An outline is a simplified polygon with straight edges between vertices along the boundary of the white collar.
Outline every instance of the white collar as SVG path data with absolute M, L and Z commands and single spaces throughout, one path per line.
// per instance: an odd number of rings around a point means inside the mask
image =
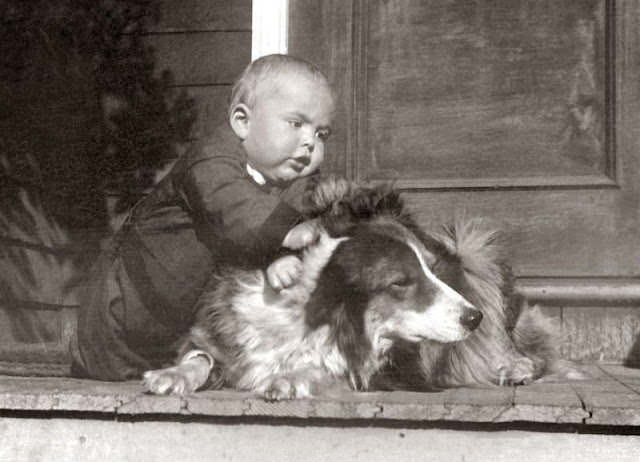
M 258 171 L 253 168 L 247 163 L 246 166 L 246 170 L 249 175 L 256 183 L 260 185 L 264 185 L 266 184 L 266 180 L 262 174 Z

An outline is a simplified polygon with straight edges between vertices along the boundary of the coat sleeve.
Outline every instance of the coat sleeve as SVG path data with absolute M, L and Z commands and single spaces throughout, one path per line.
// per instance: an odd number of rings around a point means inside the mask
M 197 233 L 214 254 L 219 253 L 220 249 L 211 248 L 229 243 L 237 249 L 241 248 L 246 253 L 267 256 L 277 251 L 289 230 L 302 219 L 300 212 L 277 196 L 267 192 L 250 179 L 240 164 L 235 159 L 226 157 L 217 157 L 198 161 L 188 168 L 183 177 L 182 188 L 184 199 L 193 217 Z

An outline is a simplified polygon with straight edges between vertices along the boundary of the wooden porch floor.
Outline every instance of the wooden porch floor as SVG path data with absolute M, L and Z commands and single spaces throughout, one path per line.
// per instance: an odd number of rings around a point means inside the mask
M 262 417 L 344 421 L 363 420 L 384 425 L 399 421 L 407 423 L 477 423 L 501 424 L 519 422 L 578 425 L 589 432 L 589 427 L 609 427 L 608 432 L 616 433 L 616 427 L 636 427 L 640 434 L 640 370 L 614 365 L 592 365 L 587 367 L 593 378 L 581 381 L 537 383 L 518 387 L 485 387 L 450 389 L 434 393 L 389 392 L 347 393 L 332 397 L 272 403 L 250 394 L 225 390 L 200 392 L 188 397 L 154 396 L 144 393 L 140 384 L 134 382 L 116 383 L 60 378 L 33 378 L 0 376 L 0 412 L 4 415 L 18 415 L 28 411 L 57 413 L 61 412 L 88 413 L 92 416 L 102 418 L 131 416 L 142 419 L 160 415 L 164 418 L 206 417 Z

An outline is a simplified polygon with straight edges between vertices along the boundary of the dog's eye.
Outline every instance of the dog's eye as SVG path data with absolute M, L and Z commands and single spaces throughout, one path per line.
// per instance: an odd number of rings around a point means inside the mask
M 414 281 L 409 277 L 400 278 L 395 280 L 388 286 L 390 290 L 394 293 L 399 295 L 404 293 L 414 285 Z
M 396 280 L 391 283 L 391 286 L 400 287 L 406 287 L 411 285 L 412 284 L 412 280 L 410 278 L 406 277 L 407 278 L 401 278 Z

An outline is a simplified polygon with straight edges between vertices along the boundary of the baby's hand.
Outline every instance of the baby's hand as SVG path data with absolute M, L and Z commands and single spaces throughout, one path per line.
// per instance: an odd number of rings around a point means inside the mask
M 302 271 L 302 264 L 299 258 L 293 255 L 287 255 L 276 260 L 268 266 L 266 272 L 268 283 L 274 290 L 279 291 L 295 284 L 300 278 Z
M 319 232 L 317 220 L 313 219 L 301 223 L 293 227 L 288 233 L 282 243 L 282 246 L 291 249 L 299 249 L 308 246 L 316 240 Z

